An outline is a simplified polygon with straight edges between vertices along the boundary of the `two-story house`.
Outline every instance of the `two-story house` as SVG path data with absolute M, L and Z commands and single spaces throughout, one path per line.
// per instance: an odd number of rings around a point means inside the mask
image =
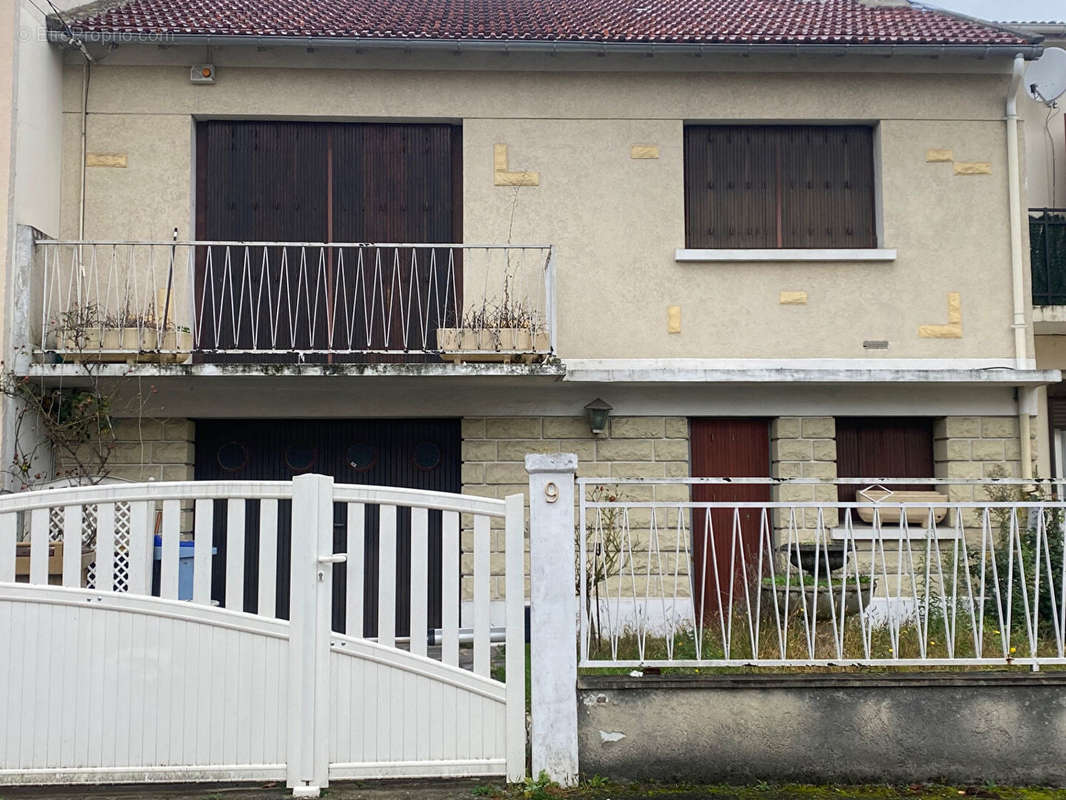
M 900 2 L 731 0 L 714 3 L 519 0 L 512 3 L 234 3 L 223 0 L 120 0 L 51 18 L 48 38 L 64 55 L 58 225 L 35 235 L 20 228 L 23 257 L 11 263 L 11 363 L 34 383 L 103 390 L 120 422 L 107 471 L 119 479 L 275 479 L 313 470 L 346 482 L 382 483 L 501 496 L 525 485 L 523 458 L 529 452 L 575 451 L 583 476 L 945 477 L 1029 476 L 1042 453 L 1036 391 L 1060 376 L 1036 366 L 1024 244 L 1027 204 L 1019 177 L 1016 96 L 1025 62 L 1040 55 L 1039 37 Z M 837 487 L 806 487 L 811 498 L 834 499 Z

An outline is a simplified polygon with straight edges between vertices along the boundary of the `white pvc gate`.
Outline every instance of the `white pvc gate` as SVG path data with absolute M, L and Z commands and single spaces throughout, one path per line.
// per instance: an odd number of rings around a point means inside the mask
M 500 500 L 412 490 L 344 485 L 308 474 L 287 482 L 203 482 L 114 485 L 36 492 L 0 498 L 0 784 L 283 779 L 300 794 L 314 794 L 332 778 L 499 775 L 518 781 L 525 775 L 524 515 L 521 495 Z M 490 532 L 494 526 L 505 534 L 506 685 L 490 677 Z M 443 617 L 441 660 L 427 656 L 427 547 L 429 513 L 441 513 L 443 537 L 441 576 Z M 362 639 L 365 506 L 379 506 L 378 641 Z M 397 508 L 411 508 L 411 610 L 409 643 L 395 640 Z M 460 526 L 473 533 L 473 670 L 460 669 Z M 293 501 L 289 621 L 276 618 L 277 502 Z M 260 503 L 257 614 L 243 613 L 244 577 L 245 506 Z M 210 596 L 213 511 L 216 500 L 225 500 L 225 608 L 214 607 Z M 347 560 L 347 628 L 361 636 L 331 632 L 333 564 Z M 192 602 L 178 600 L 180 541 L 192 532 L 196 539 Z M 347 554 L 333 553 L 333 504 L 347 506 Z M 162 536 L 158 597 L 152 594 L 153 535 Z M 116 539 L 116 508 L 128 505 L 128 536 Z M 83 520 L 96 518 L 93 548 L 83 546 Z M 125 566 L 124 581 L 116 581 L 115 564 Z M 95 588 L 84 588 L 91 563 Z M 62 537 L 55 534 L 56 516 L 62 516 Z

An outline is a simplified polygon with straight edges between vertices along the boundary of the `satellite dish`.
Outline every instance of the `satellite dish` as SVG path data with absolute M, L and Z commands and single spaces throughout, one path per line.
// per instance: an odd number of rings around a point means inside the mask
M 1050 47 L 1045 49 L 1040 59 L 1032 62 L 1026 70 L 1024 78 L 1025 88 L 1031 98 L 1050 105 L 1066 91 L 1066 50 L 1055 47 Z

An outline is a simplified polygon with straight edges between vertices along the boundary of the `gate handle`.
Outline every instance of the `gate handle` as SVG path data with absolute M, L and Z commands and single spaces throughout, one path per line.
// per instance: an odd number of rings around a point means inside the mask
M 321 564 L 336 564 L 345 563 L 347 560 L 347 553 L 337 553 L 318 557 L 317 561 Z

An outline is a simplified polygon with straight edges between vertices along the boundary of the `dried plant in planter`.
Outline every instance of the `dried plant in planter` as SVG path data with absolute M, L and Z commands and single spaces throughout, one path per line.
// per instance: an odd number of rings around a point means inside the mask
M 509 275 L 504 284 L 503 299 L 497 304 L 483 300 L 481 306 L 466 311 L 459 322 L 459 328 L 437 328 L 437 343 L 443 359 L 455 361 L 509 361 L 519 358 L 526 360 L 541 356 L 549 350 L 550 344 L 538 312 L 523 301 L 512 299 Z
M 192 337 L 189 328 L 158 317 L 153 303 L 145 312 L 135 312 L 128 302 L 118 313 L 102 313 L 94 302 L 65 311 L 53 322 L 59 350 L 71 354 L 74 361 L 114 362 L 133 361 L 179 362 L 187 359 L 192 350 Z

